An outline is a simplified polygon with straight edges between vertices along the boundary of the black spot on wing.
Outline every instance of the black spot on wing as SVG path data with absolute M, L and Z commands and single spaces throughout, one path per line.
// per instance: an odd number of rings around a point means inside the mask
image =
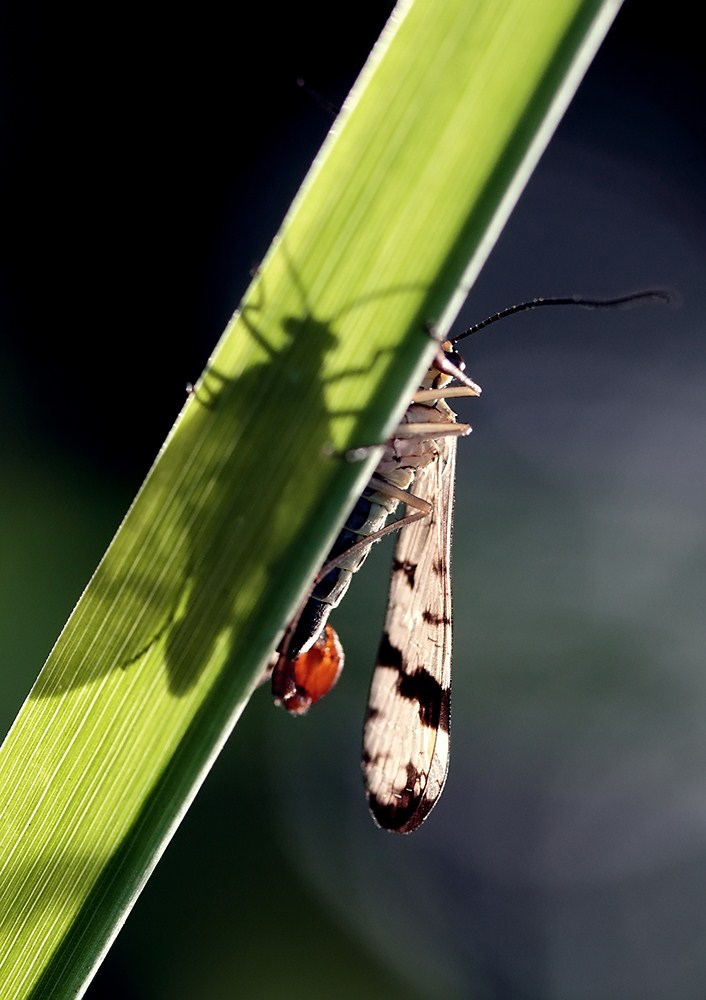
M 394 558 L 392 566 L 392 574 L 403 572 L 411 589 L 414 588 L 415 582 L 415 577 L 417 568 L 417 564 L 412 563 L 395 559 Z
M 377 657 L 377 662 L 379 666 L 389 667 L 401 673 L 403 665 L 402 655 L 399 649 L 391 644 L 388 633 L 383 631 Z
M 398 683 L 398 691 L 400 696 L 410 701 L 417 701 L 419 708 L 419 717 L 422 724 L 430 728 L 437 729 L 441 728 L 448 732 L 450 692 L 442 687 L 436 679 L 425 668 L 419 668 L 411 674 L 401 674 Z
M 400 697 L 418 703 L 419 717 L 422 724 L 430 728 L 440 728 L 444 731 L 449 732 L 449 721 L 450 691 L 444 688 L 428 670 L 420 668 L 411 673 L 406 673 L 401 651 L 390 642 L 388 632 L 383 632 L 379 648 L 377 661 L 379 666 L 387 667 L 398 672 L 397 691 Z
M 437 557 L 432 564 L 432 569 L 434 573 L 440 576 L 444 574 L 446 569 L 446 563 L 441 557 Z
M 425 794 L 428 775 L 418 773 L 410 763 L 407 768 L 407 779 L 405 788 L 391 798 L 381 799 L 372 792 L 368 792 L 368 804 L 374 819 L 379 826 L 388 831 L 404 834 L 413 832 L 422 823 L 437 801 L 438 795 L 430 799 Z
M 365 717 L 364 721 L 366 725 L 371 721 L 377 718 L 380 714 L 379 710 L 371 705 L 369 703 L 366 709 Z
M 428 624 L 439 625 L 447 625 L 451 624 L 451 620 L 448 616 L 442 615 L 438 615 L 427 609 L 425 609 L 422 615 L 423 620 Z
M 444 732 L 448 735 L 450 734 L 450 688 L 442 690 L 442 697 L 441 701 L 438 726 L 440 730 Z

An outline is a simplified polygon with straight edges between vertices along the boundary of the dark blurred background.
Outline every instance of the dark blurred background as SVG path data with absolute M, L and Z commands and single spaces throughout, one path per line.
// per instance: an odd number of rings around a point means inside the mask
M 253 700 L 89 990 L 90 999 L 446 997 L 491 1000 L 701 1000 L 706 994 L 706 631 L 705 437 L 706 187 L 704 64 L 699 30 L 656 3 L 628 0 L 467 303 L 461 323 L 538 294 L 612 294 L 658 284 L 678 289 L 683 305 L 610 312 L 550 311 L 515 318 L 467 343 L 467 364 L 485 395 L 462 406 L 476 433 L 460 447 L 454 558 L 456 629 L 452 766 L 445 796 L 425 827 L 412 838 L 391 838 L 372 827 L 360 787 L 358 755 L 366 692 L 384 610 L 390 546 L 380 544 L 335 619 L 348 654 L 346 675 L 327 703 L 301 722 L 273 710 L 265 691 Z M 389 4 L 361 2 L 346 10 L 320 5 L 166 8 L 4 4 L 0 24 L 0 168 L 2 179 L 0 310 L 2 487 L 0 491 L 0 713 L 7 728 L 183 403 L 185 383 L 198 375 L 327 131 L 329 120 L 293 84 L 302 75 L 335 104 L 343 100 L 389 12 Z

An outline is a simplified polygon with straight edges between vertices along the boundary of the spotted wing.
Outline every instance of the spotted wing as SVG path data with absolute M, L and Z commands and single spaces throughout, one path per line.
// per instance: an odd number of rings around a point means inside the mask
M 377 823 L 386 830 L 402 833 L 412 832 L 423 822 L 442 792 L 448 768 L 449 742 L 451 653 L 451 603 L 450 558 L 455 473 L 456 437 L 438 438 L 438 459 L 419 471 L 413 486 L 414 494 L 432 505 L 432 514 L 403 527 L 396 546 L 385 626 L 371 685 L 363 741 L 362 764 L 370 809 Z

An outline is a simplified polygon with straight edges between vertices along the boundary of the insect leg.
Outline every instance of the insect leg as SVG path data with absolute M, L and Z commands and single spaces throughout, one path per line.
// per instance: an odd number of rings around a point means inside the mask
M 464 436 L 471 431 L 470 425 L 451 422 L 441 424 L 437 422 L 421 423 L 402 424 L 396 429 L 392 440 L 402 439 L 406 441 L 434 439 L 451 436 Z
M 420 389 L 412 396 L 412 402 L 421 403 L 432 402 L 439 399 L 455 398 L 473 396 L 478 396 L 480 392 L 475 389 L 468 386 L 463 385 L 461 386 L 450 386 L 443 388 Z
M 409 423 L 403 423 L 398 426 L 388 442 L 384 444 L 361 446 L 347 450 L 343 455 L 348 461 L 353 462 L 361 461 L 367 458 L 374 450 L 388 447 L 397 439 L 403 438 L 407 441 L 416 440 L 433 439 L 450 436 L 464 436 L 471 432 L 471 425 L 447 421 L 449 422 Z M 420 390 L 413 399 L 413 403 L 423 403 L 451 395 L 476 395 L 465 389 L 458 387 L 448 390 L 441 389 L 435 390 Z
M 314 581 L 314 587 L 332 570 L 341 565 L 353 555 L 369 546 L 389 534 L 400 530 L 408 524 L 430 515 L 433 509 L 432 505 L 427 501 L 407 491 L 401 489 L 376 476 L 372 476 L 369 485 L 379 493 L 404 503 L 408 507 L 415 508 L 413 512 L 407 514 L 355 543 L 324 565 Z

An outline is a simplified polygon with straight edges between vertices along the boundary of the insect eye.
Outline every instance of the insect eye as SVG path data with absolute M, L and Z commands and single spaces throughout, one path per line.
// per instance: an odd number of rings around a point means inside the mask
M 461 371 L 465 371 L 465 362 L 459 353 L 455 351 L 445 351 L 444 353 L 447 360 L 454 366 Z

